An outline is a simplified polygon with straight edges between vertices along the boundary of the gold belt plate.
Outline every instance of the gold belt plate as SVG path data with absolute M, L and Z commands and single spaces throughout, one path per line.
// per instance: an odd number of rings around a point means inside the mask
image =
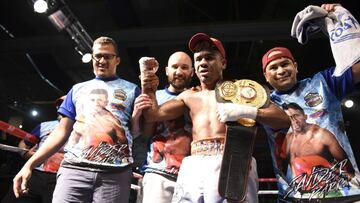
M 218 94 L 224 102 L 228 101 L 239 104 L 244 105 L 252 106 L 253 107 L 260 108 L 267 105 L 269 97 L 268 96 L 268 91 L 261 85 L 255 81 L 247 79 L 240 79 L 242 80 L 230 81 L 224 81 L 219 85 L 217 87 Z M 244 126 L 255 126 L 255 120 L 250 119 L 246 118 L 242 118 L 237 121 Z
M 268 93 L 266 89 L 261 85 L 255 81 L 247 79 L 240 79 L 242 80 L 230 81 L 225 81 L 223 82 L 218 86 L 219 96 L 226 101 L 230 101 L 234 103 L 245 105 L 247 105 L 255 107 L 260 108 L 267 104 L 268 100 Z

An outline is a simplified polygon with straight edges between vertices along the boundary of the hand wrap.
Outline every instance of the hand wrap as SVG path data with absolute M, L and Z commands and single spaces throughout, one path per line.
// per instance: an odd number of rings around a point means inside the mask
M 218 116 L 221 122 L 233 121 L 237 121 L 241 118 L 245 118 L 254 119 L 256 118 L 258 109 L 255 107 L 244 105 L 232 103 L 217 103 L 217 110 Z

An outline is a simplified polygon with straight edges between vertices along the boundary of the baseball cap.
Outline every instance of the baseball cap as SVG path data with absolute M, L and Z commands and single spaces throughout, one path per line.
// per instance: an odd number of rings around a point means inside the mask
M 194 49 L 197 44 L 202 41 L 207 41 L 216 47 L 217 49 L 224 58 L 225 58 L 225 50 L 222 44 L 218 39 L 214 38 L 211 37 L 204 33 L 198 33 L 194 35 L 193 35 L 190 40 L 188 44 L 190 50 L 194 53 L 195 50 Z
M 64 95 L 56 99 L 54 103 L 56 107 L 59 107 L 65 99 L 66 96 Z
M 288 49 L 284 47 L 275 47 L 266 52 L 262 58 L 262 67 L 264 72 L 266 67 L 271 61 L 278 59 L 282 57 L 288 58 L 292 60 L 293 62 L 295 61 L 293 56 L 289 49 Z M 270 54 L 275 51 L 278 52 L 269 57 Z

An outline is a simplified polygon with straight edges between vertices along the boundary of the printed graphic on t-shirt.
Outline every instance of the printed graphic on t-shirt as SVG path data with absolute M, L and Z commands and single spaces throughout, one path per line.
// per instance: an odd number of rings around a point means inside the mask
M 150 143 L 148 154 L 146 162 L 143 167 L 145 173 L 151 172 L 160 174 L 170 178 L 176 179 L 181 163 L 184 157 L 190 155 L 190 145 L 192 140 L 191 129 L 191 120 L 188 114 L 186 114 L 176 119 L 169 121 L 161 122 L 157 123 L 156 131 Z M 156 91 L 156 96 L 158 104 L 160 105 L 170 100 L 175 98 L 178 94 L 171 93 L 167 88 L 160 90 Z
M 334 135 L 326 129 L 322 128 L 315 124 L 308 124 L 306 131 L 302 133 L 292 131 L 285 135 L 281 133 L 276 134 L 275 149 L 277 165 L 287 179 L 289 186 L 286 192 L 285 197 L 297 194 L 306 195 L 309 199 L 321 197 L 330 197 L 341 196 L 341 190 L 347 190 L 350 186 L 355 187 L 359 186 L 358 178 L 355 178 L 355 172 L 349 160 L 347 155 L 336 139 Z
M 289 116 L 291 123 L 289 130 L 270 133 L 269 139 L 272 151 L 273 163 L 275 167 L 275 173 L 278 179 L 279 193 L 284 197 L 307 200 L 346 197 L 360 195 L 360 174 L 350 143 L 344 130 L 343 119 L 341 111 L 341 106 L 340 95 L 348 92 L 343 86 L 343 93 L 335 95 L 339 89 L 333 90 L 327 84 L 336 82 L 340 79 L 329 78 L 333 81 L 326 81 L 322 74 L 318 73 L 311 79 L 305 79 L 299 82 L 296 88 L 290 92 L 285 93 L 275 92 L 271 93 L 271 100 L 284 109 L 285 113 Z
M 152 161 L 155 163 L 159 163 L 165 160 L 165 171 L 173 174 L 177 174 L 181 164 L 183 158 L 191 153 L 190 152 L 191 134 L 184 129 L 184 119 L 185 118 L 181 117 L 175 120 L 165 122 L 161 125 L 158 126 L 157 131 L 153 139 L 152 149 L 153 151 Z M 163 136 L 165 132 L 166 136 Z
M 57 172 L 64 157 L 64 152 L 62 151 L 63 152 L 58 152 L 53 155 L 46 160 L 43 164 L 43 171 L 47 172 L 56 173 L 58 173 Z
M 31 134 L 32 134 L 38 137 L 40 141 L 36 150 L 37 150 L 42 147 L 44 143 L 54 129 L 59 125 L 59 121 L 57 120 L 52 120 L 54 121 L 49 121 L 43 122 L 36 127 L 32 132 Z M 46 159 L 44 163 L 37 167 L 36 168 L 36 169 L 41 171 L 53 173 L 57 173 L 57 172 L 64 157 L 64 149 L 62 148 L 59 150 L 53 155 L 47 159 Z
M 81 153 L 76 155 L 86 162 L 102 164 L 117 164 L 122 162 L 122 159 L 126 158 L 129 154 L 128 143 L 124 130 L 120 121 L 107 108 L 111 107 L 109 100 L 110 93 L 105 89 L 98 88 L 98 89 L 95 88 L 90 90 L 88 94 L 83 94 L 79 97 L 77 102 L 81 102 L 79 105 L 82 109 L 77 109 L 79 113 L 76 117 L 76 121 L 75 123 L 67 145 L 68 148 L 74 148 L 81 149 Z

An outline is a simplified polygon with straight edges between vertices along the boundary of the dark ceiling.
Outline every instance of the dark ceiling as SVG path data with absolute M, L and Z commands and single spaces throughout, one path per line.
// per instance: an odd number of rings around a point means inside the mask
M 300 65 L 299 79 L 308 76 L 334 63 L 327 38 L 320 34 L 314 37 L 305 45 L 300 45 L 296 39 L 290 37 L 290 29 L 294 16 L 308 5 L 320 5 L 325 1 L 305 0 L 291 1 L 287 0 L 247 1 L 232 0 L 226 1 L 191 0 L 68 0 L 64 1 L 87 33 L 94 39 L 102 35 L 109 36 L 117 41 L 120 49 L 121 63 L 118 69 L 118 75 L 135 83 L 139 83 L 138 59 L 142 56 L 155 56 L 159 61 L 161 66 L 165 66 L 168 56 L 173 52 L 179 50 L 188 51 L 187 42 L 192 35 L 197 32 L 204 32 L 223 41 L 227 52 L 228 66 L 224 74 L 224 78 L 251 78 L 265 84 L 261 71 L 261 56 L 269 48 L 280 45 L 289 47 L 293 52 Z M 0 120 L 7 120 L 12 116 L 19 116 L 24 118 L 24 128 L 32 128 L 36 122 L 52 119 L 56 116 L 52 101 L 69 90 L 73 84 L 93 78 L 91 64 L 82 64 L 80 55 L 74 50 L 75 44 L 67 32 L 57 30 L 44 14 L 34 13 L 32 6 L 32 0 L 18 0 L 8 1 L 2 0 L 0 4 L 0 58 L 1 62 L 0 85 Z M 359 1 L 348 0 L 339 2 L 350 11 L 356 18 L 360 19 Z M 34 120 L 28 116 L 28 112 L 31 107 L 37 107 L 41 114 L 38 118 Z M 160 69 L 161 87 L 166 83 L 162 68 Z

